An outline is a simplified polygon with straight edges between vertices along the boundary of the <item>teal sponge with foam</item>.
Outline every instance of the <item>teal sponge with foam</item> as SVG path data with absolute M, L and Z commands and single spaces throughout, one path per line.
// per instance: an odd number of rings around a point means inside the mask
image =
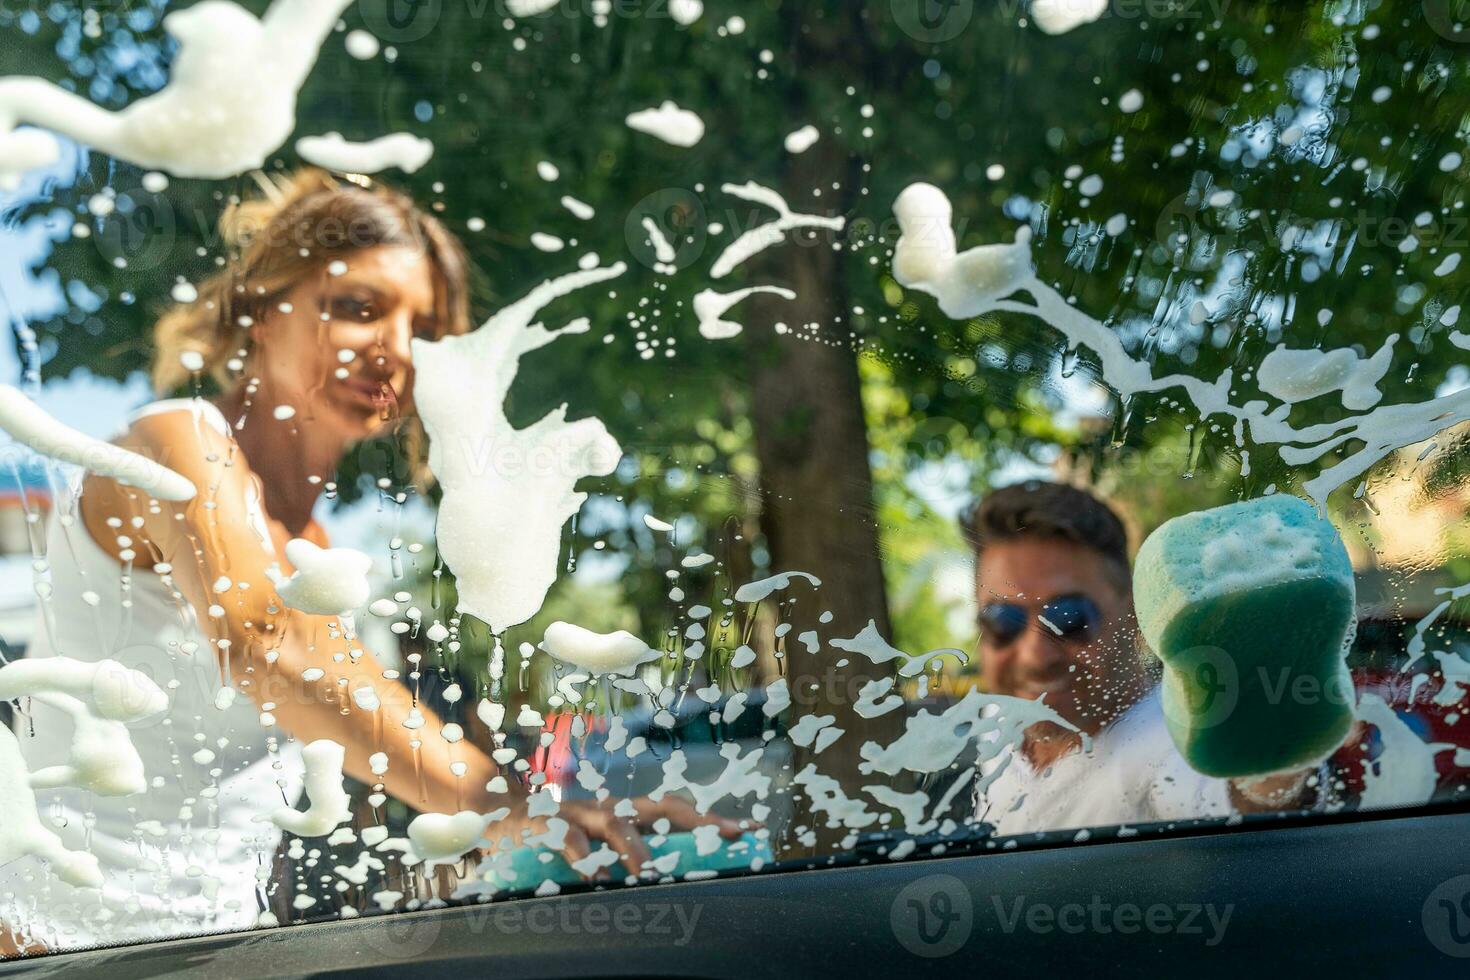
M 1344 740 L 1353 718 L 1353 690 L 1344 660 L 1355 629 L 1355 586 L 1348 554 L 1336 529 L 1303 499 L 1276 495 L 1177 517 L 1158 528 L 1139 549 L 1134 574 L 1135 604 L 1141 633 L 1164 666 L 1162 697 L 1168 730 L 1182 755 L 1196 771 L 1221 778 L 1262 775 L 1312 765 L 1329 755 Z

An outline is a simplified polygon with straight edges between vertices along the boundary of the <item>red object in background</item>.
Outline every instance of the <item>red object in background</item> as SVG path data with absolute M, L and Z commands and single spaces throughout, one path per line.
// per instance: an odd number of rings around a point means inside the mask
M 530 772 L 545 772 L 547 782 L 565 786 L 573 780 L 577 771 L 576 757 L 572 747 L 572 730 L 573 718 L 582 717 L 587 735 L 604 732 L 607 727 L 607 719 L 599 714 L 565 712 L 552 716 L 546 723 L 541 734 L 552 733 L 552 739 L 549 745 L 542 745 L 539 740 L 530 760 Z
M 1470 748 L 1470 698 L 1462 697 L 1457 704 L 1442 705 L 1435 702 L 1444 684 L 1443 677 L 1420 674 L 1405 675 L 1394 671 L 1372 669 L 1354 672 L 1354 682 L 1359 698 L 1366 693 L 1378 695 L 1425 744 L 1443 744 Z M 1329 761 L 1350 800 L 1359 797 L 1365 789 L 1364 774 L 1367 766 L 1382 753 L 1382 738 L 1375 726 L 1360 724 L 1361 735 L 1337 751 Z M 1447 749 L 1434 755 L 1438 790 L 1447 791 L 1470 782 L 1470 767 L 1456 765 L 1456 750 Z M 1450 724 L 1450 716 L 1458 716 L 1458 724 Z

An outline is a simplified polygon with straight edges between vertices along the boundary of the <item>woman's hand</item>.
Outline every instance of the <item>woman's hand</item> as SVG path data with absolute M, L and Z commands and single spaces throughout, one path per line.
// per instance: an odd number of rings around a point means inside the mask
M 532 817 L 526 802 L 517 801 L 508 815 L 491 824 L 486 833 L 486 838 L 496 843 L 489 851 L 510 850 L 526 846 L 526 840 L 548 833 L 550 819 L 559 818 L 570 824 L 559 852 L 570 864 L 586 858 L 595 850 L 594 841 L 600 841 L 619 854 L 621 863 L 630 875 L 643 876 L 650 872 L 645 865 L 653 858 L 642 836 L 660 819 L 668 820 L 670 831 L 689 830 L 699 826 L 717 825 L 721 837 L 727 840 L 738 838 L 745 830 L 759 827 L 754 821 L 740 822 L 713 814 L 700 814 L 689 801 L 670 795 L 658 801 L 647 798 L 628 800 L 637 814 L 628 818 L 614 814 L 615 800 L 576 800 L 561 802 L 555 814 Z M 610 876 L 605 868 L 590 877 L 596 880 L 607 880 Z

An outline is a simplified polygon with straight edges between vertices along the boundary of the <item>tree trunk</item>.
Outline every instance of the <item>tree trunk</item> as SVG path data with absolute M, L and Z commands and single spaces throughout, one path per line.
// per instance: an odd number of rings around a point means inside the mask
M 814 574 L 824 584 L 813 593 L 797 587 L 777 596 L 795 602 L 781 607 L 781 620 L 793 626 L 784 639 L 785 667 L 793 698 L 792 721 L 806 714 L 832 715 L 845 734 L 819 755 L 797 746 L 793 773 L 813 762 L 823 774 L 838 780 L 846 794 L 875 806 L 858 788 L 876 778 L 859 774 L 859 746 L 868 739 L 886 743 L 899 732 L 901 712 L 865 721 L 853 709 L 862 684 L 892 671 L 826 645 L 826 640 L 855 636 L 872 620 L 885 637 L 891 637 L 856 356 L 847 334 L 850 309 L 845 252 L 833 249 L 835 234 L 824 230 L 767 251 L 749 282 L 784 284 L 798 295 L 794 301 L 758 294 L 747 302 L 746 346 L 750 365 L 752 413 L 763 500 L 760 521 L 774 572 L 798 570 Z M 796 211 L 845 214 L 856 198 L 859 169 L 837 140 L 826 134 L 807 153 L 788 156 L 781 192 Z M 852 25 L 811 23 L 793 24 L 794 74 L 835 56 L 852 58 L 852 48 L 841 54 L 823 48 L 823 36 L 851 38 Z M 813 814 L 804 792 L 795 802 L 793 825 L 817 831 L 816 848 L 803 847 L 791 833 L 784 835 L 782 856 L 827 856 L 847 831 L 826 827 L 826 815 Z M 823 648 L 811 654 L 797 637 L 806 630 L 817 631 Z M 793 118 L 824 118 L 817 108 L 793 104 Z M 789 325 L 785 334 L 773 330 L 778 321 Z

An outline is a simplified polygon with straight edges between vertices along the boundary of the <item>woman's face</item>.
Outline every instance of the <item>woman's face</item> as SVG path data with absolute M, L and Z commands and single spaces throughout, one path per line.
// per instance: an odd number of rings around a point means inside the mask
M 253 397 L 257 412 L 287 418 L 319 435 L 339 436 L 349 441 L 371 437 L 390 420 L 410 412 L 412 375 L 410 340 L 436 335 L 435 268 L 420 250 L 397 246 L 378 246 L 354 252 L 330 265 L 328 269 L 295 285 L 251 332 L 258 353 L 254 366 L 260 384 Z

